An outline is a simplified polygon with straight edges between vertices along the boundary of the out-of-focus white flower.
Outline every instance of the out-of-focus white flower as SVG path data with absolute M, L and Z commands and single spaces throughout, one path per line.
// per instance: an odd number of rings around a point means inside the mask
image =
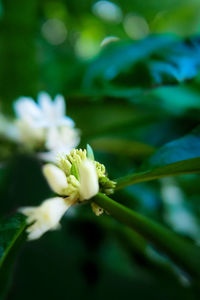
M 44 92 L 40 92 L 38 98 L 38 105 L 32 98 L 26 97 L 21 97 L 15 102 L 14 107 L 16 114 L 19 119 L 27 122 L 34 127 L 49 128 L 49 127 L 66 126 L 73 127 L 74 123 L 72 119 L 66 116 L 65 115 L 65 102 L 63 96 L 59 95 L 56 96 L 54 101 L 52 101 L 49 95 Z
M 47 161 L 55 162 L 57 153 L 61 153 L 63 152 L 68 153 L 80 143 L 80 132 L 74 127 L 75 125 L 73 120 L 65 115 L 65 102 L 63 96 L 59 95 L 56 96 L 53 102 L 47 93 L 41 92 L 38 97 L 38 104 L 32 98 L 24 97 L 19 98 L 15 103 L 14 106 L 17 118 L 16 123 L 19 133 L 19 140 L 26 148 L 38 150 L 44 148 L 46 152 L 39 153 L 39 157 Z
M 59 151 L 65 153 L 65 154 L 69 154 L 69 153 L 74 147 L 74 145 L 78 145 L 80 141 L 80 134 L 79 130 L 71 127 L 65 126 L 66 127 L 57 128 L 53 128 L 50 130 L 49 130 L 47 139 L 46 144 L 46 148 L 54 151 L 58 151 L 56 150 L 59 149 Z
M 28 240 L 34 240 L 39 238 L 46 232 L 50 230 L 55 230 L 60 228 L 60 223 L 59 223 L 62 217 L 68 209 L 72 204 L 69 200 L 64 199 L 60 197 L 56 197 L 54 198 L 48 199 L 43 202 L 40 206 L 34 207 L 24 207 L 18 210 L 29 218 L 27 218 L 27 223 L 31 224 L 32 222 L 33 224 L 29 226 L 27 230 L 28 234 Z
M 24 144 L 26 148 L 30 149 L 34 148 L 38 148 L 43 147 L 43 146 L 45 139 L 45 130 L 44 128 L 36 127 L 32 124 L 31 123 L 26 121 L 27 120 L 16 120 L 16 123 L 15 123 L 18 129 L 18 140 Z
M 39 157 L 43 160 L 48 162 L 52 162 L 56 163 L 58 155 L 65 153 L 65 154 L 69 154 L 72 149 L 80 143 L 80 132 L 78 129 L 70 127 L 64 126 L 66 127 L 56 128 L 52 127 L 54 128 L 49 129 L 47 139 L 45 144 L 45 148 L 51 150 L 48 152 L 43 152 L 39 153 Z

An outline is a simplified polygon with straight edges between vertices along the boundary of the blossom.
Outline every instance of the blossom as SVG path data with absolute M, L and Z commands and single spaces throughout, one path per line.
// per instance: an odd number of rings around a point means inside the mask
M 73 120 L 65 115 L 65 102 L 63 96 L 57 95 L 53 102 L 47 93 L 41 92 L 38 97 L 38 104 L 32 98 L 26 97 L 21 97 L 14 103 L 14 108 L 17 118 L 16 123 L 19 133 L 19 140 L 25 147 L 36 150 L 45 149 L 45 152 L 39 153 L 39 157 L 47 161 L 51 161 L 55 162 L 56 154 L 64 152 L 67 153 L 79 144 L 80 140 L 80 132 L 75 128 L 75 124 Z
M 14 107 L 17 117 L 21 120 L 23 120 L 35 127 L 44 128 L 59 126 L 68 126 L 73 127 L 74 123 L 72 119 L 66 116 L 65 115 L 65 102 L 63 96 L 59 95 L 56 96 L 54 101 L 52 101 L 49 95 L 44 92 L 40 92 L 38 98 L 38 105 L 32 98 L 26 97 L 21 97 L 15 102 Z
M 99 190 L 98 176 L 96 170 L 94 162 L 89 159 L 85 155 L 84 159 L 80 159 L 80 161 L 76 164 L 76 168 L 77 174 L 73 173 L 73 171 L 69 170 L 66 173 L 66 166 L 64 167 L 65 171 L 61 168 L 52 164 L 46 164 L 43 168 L 43 173 L 46 178 L 49 185 L 54 192 L 59 195 L 73 199 L 81 201 L 87 200 L 91 198 L 97 194 Z M 70 169 L 73 168 L 71 163 L 68 161 Z M 60 164 L 63 164 L 62 159 Z
M 56 197 L 54 198 L 48 199 L 43 202 L 40 206 L 34 207 L 24 207 L 18 210 L 22 213 L 27 216 L 27 223 L 31 224 L 27 229 L 28 236 L 28 240 L 34 240 L 39 238 L 46 232 L 50 230 L 55 230 L 60 228 L 60 223 L 59 223 L 62 217 L 71 205 L 71 203 L 69 200 L 67 201 L 60 197 Z
M 27 221 L 30 225 L 28 228 L 29 240 L 39 238 L 44 233 L 49 230 L 52 230 L 58 227 L 60 219 L 68 208 L 72 205 L 89 200 L 93 197 L 100 191 L 108 194 L 113 192 L 115 187 L 115 182 L 111 181 L 107 176 L 105 166 L 94 160 L 93 150 L 88 146 L 87 150 L 82 150 L 74 149 L 68 154 L 60 156 L 57 165 L 50 163 L 43 165 L 43 173 L 51 189 L 56 193 L 57 197 L 45 201 L 38 207 L 26 207 L 19 210 L 28 217 Z M 94 203 L 92 203 L 92 210 L 98 216 L 103 213 L 103 209 Z M 33 220 L 36 222 L 32 224 Z
M 90 199 L 94 196 L 100 191 L 109 194 L 113 193 L 115 187 L 115 183 L 108 178 L 106 174 L 105 166 L 94 160 L 93 152 L 89 146 L 87 150 L 73 149 L 69 154 L 64 156 L 60 156 L 58 160 L 57 166 L 52 164 L 46 164 L 43 168 L 43 173 L 46 178 L 49 185 L 55 193 L 60 196 L 67 197 L 73 199 L 77 202 L 81 202 Z

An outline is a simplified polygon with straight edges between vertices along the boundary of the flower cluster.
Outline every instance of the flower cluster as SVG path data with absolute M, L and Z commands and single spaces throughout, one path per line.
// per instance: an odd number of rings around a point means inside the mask
M 53 102 L 47 93 L 41 92 L 38 97 L 38 104 L 32 98 L 26 97 L 21 97 L 15 102 L 14 107 L 17 118 L 16 123 L 19 134 L 19 142 L 23 144 L 26 148 L 37 150 L 43 149 L 46 151 L 39 154 L 40 158 L 46 161 L 55 161 L 57 153 L 68 153 L 80 143 L 80 132 L 76 128 L 73 120 L 65 115 L 65 102 L 63 96 L 59 95 L 56 96 Z
M 44 233 L 49 230 L 52 230 L 58 228 L 60 219 L 71 205 L 83 202 L 92 198 L 100 191 L 106 194 L 110 194 L 113 193 L 115 186 L 115 182 L 110 180 L 107 176 L 105 166 L 94 160 L 94 156 L 91 147 L 88 146 L 87 150 L 81 150 L 73 149 L 68 155 L 60 156 L 57 165 L 53 164 L 46 164 L 43 168 L 43 173 L 46 178 L 48 183 L 51 188 L 58 196 L 58 197 L 46 200 L 41 206 L 34 208 L 25 207 L 20 209 L 21 212 L 28 216 L 28 223 L 35 221 L 29 228 L 29 239 L 35 239 L 40 237 Z M 103 210 L 94 203 L 92 203 L 92 209 L 97 216 L 104 212 Z

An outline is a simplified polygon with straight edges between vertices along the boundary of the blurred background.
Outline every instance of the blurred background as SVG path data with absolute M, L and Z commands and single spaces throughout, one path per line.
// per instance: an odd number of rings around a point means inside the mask
M 200 93 L 199 80 L 200 48 L 199 44 L 200 22 L 200 0 L 150 0 L 146 1 L 132 0 L 99 1 L 89 0 L 28 0 L 0 0 L 0 111 L 8 117 L 13 118 L 13 103 L 19 96 L 29 96 L 35 99 L 40 91 L 47 91 L 52 97 L 59 93 L 65 95 L 67 106 L 67 114 L 74 119 L 82 134 L 81 147 L 89 142 L 94 149 L 96 159 L 105 164 L 110 178 L 116 178 L 133 171 L 145 161 L 159 147 L 186 134 L 200 123 Z M 147 244 L 136 234 L 125 228 L 107 215 L 97 218 L 86 204 L 71 209 L 62 220 L 62 230 L 55 232 L 49 232 L 39 240 L 26 244 L 20 253 L 14 269 L 11 287 L 7 299 L 11 300 L 36 299 L 111 299 L 163 299 L 198 299 L 198 295 L 188 276 L 184 273 L 167 258 L 156 251 L 152 246 Z M 172 229 L 190 240 L 200 243 L 200 229 L 199 225 L 200 209 L 199 195 L 200 191 L 199 178 L 196 174 L 135 185 L 114 194 L 116 200 Z M 41 163 L 32 155 L 13 154 L 13 146 L 9 144 L 6 153 L 6 163 L 1 164 L 0 179 L 1 216 L 10 214 L 20 206 L 37 205 L 50 196 L 51 192 L 41 172 Z M 5 156 L 2 149 L 1 160 Z M 7 158 L 8 152 L 13 155 Z

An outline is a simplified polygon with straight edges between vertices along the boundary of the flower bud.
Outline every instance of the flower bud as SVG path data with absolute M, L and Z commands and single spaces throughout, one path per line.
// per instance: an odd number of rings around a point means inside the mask
M 79 174 L 79 178 L 80 186 L 79 190 L 80 196 L 80 200 L 86 200 L 91 198 L 97 194 L 99 190 L 98 176 L 97 175 L 95 164 L 91 160 L 87 159 L 84 159 L 80 164 L 78 168 Z
M 68 185 L 67 183 L 67 179 L 65 173 L 59 168 L 52 164 L 46 164 L 43 168 L 43 173 L 46 178 L 49 185 L 53 191 L 59 195 L 65 195 L 66 189 Z

